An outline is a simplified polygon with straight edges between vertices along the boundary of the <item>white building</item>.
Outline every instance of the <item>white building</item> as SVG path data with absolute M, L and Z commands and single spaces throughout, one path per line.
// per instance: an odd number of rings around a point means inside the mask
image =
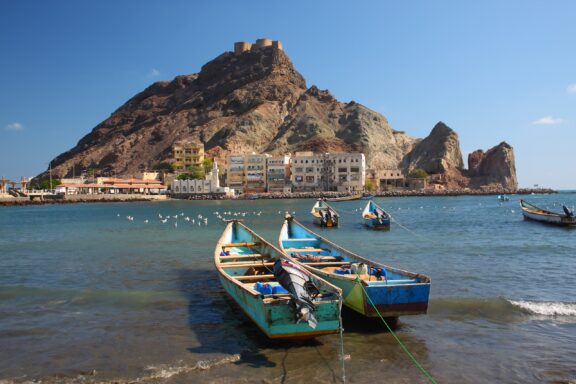
M 315 154 L 311 152 L 296 152 L 291 161 L 291 179 L 294 191 L 320 191 L 359 192 L 363 191 L 365 180 L 365 158 L 363 153 L 335 153 Z
M 220 187 L 218 166 L 216 161 L 214 161 L 212 170 L 205 176 L 205 179 L 175 180 L 172 183 L 172 194 L 176 195 L 189 194 L 223 194 L 227 196 L 234 196 L 234 190 L 228 187 Z

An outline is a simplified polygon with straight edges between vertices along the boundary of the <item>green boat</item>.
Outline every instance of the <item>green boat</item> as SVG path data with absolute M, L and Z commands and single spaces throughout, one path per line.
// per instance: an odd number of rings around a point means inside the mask
M 262 331 L 268 337 L 274 339 L 305 339 L 327 334 L 337 333 L 340 329 L 340 314 L 342 302 L 340 289 L 312 274 L 287 258 L 276 248 L 243 224 L 235 220 L 228 223 L 215 248 L 214 261 L 222 285 L 227 293 L 240 307 L 243 311 Z

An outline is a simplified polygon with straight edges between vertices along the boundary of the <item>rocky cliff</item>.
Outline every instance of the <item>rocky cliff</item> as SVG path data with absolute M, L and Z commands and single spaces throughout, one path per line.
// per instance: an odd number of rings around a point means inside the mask
M 344 103 L 337 100 L 327 91 L 320 90 L 314 86 L 307 88 L 305 80 L 294 68 L 280 45 L 256 47 L 239 52 L 226 52 L 204 65 L 199 73 L 179 76 L 170 81 L 162 81 L 155 83 L 129 100 L 78 142 L 77 146 L 58 156 L 52 162 L 52 173 L 61 177 L 68 176 L 83 169 L 93 169 L 97 175 L 115 174 L 121 176 L 136 175 L 140 170 L 157 168 L 171 159 L 171 146 L 180 139 L 200 140 L 209 154 L 249 153 L 253 151 L 259 153 L 283 154 L 303 150 L 319 152 L 357 151 L 365 153 L 368 167 L 379 169 L 405 169 L 422 168 L 431 173 L 440 173 L 447 176 L 451 186 L 464 186 L 462 157 L 456 133 L 442 123 L 438 123 L 427 138 L 419 140 L 392 129 L 384 116 L 355 102 Z M 515 182 L 515 172 L 507 172 L 491 165 L 478 166 L 475 185 L 503 178 L 511 185 Z M 500 157 L 486 153 L 486 158 Z M 501 159 L 501 164 L 514 164 Z
M 479 188 L 483 186 L 492 186 L 497 187 L 501 186 L 506 189 L 515 190 L 518 188 L 515 166 L 515 162 L 513 150 L 511 146 L 504 141 L 498 145 L 490 149 L 485 154 L 482 150 L 478 150 L 469 155 L 468 161 L 469 165 L 468 175 L 470 178 L 470 186 L 473 188 Z

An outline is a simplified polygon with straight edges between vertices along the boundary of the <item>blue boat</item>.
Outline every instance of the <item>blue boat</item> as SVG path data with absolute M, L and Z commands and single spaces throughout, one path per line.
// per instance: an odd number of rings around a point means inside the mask
M 287 258 L 276 248 L 238 221 L 234 220 L 228 223 L 215 248 L 214 261 L 222 286 L 227 293 L 240 307 L 243 311 L 270 339 L 306 339 L 321 335 L 340 332 L 340 314 L 342 301 L 340 289 L 316 276 Z
M 390 225 L 391 219 L 389 214 L 387 213 L 379 206 L 370 199 L 366 205 L 362 213 L 363 223 L 368 227 L 379 230 L 385 230 L 390 229 Z
M 345 306 L 367 317 L 376 317 L 380 316 L 392 318 L 407 315 L 425 314 L 427 312 L 431 281 L 427 276 L 394 268 L 362 257 L 335 244 L 313 232 L 291 217 L 287 216 L 280 233 L 279 239 L 280 247 L 289 257 L 301 263 L 304 268 L 341 289 Z

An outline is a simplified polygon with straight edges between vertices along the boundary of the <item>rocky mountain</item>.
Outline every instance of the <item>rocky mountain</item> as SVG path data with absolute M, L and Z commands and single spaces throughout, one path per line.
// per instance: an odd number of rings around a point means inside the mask
M 446 174 L 451 186 L 467 185 L 470 180 L 466 177 L 456 133 L 442 123 L 438 123 L 427 138 L 419 140 L 392 129 L 384 116 L 353 101 L 346 103 L 338 101 L 327 91 L 319 90 L 316 86 L 307 87 L 304 79 L 295 69 L 279 42 L 261 39 L 256 44 L 236 43 L 234 52 L 226 52 L 204 65 L 199 73 L 179 76 L 170 81 L 158 81 L 129 100 L 78 142 L 75 147 L 52 160 L 52 173 L 61 177 L 69 176 L 82 169 L 93 169 L 97 175 L 114 174 L 120 176 L 135 175 L 143 170 L 161 167 L 171 160 L 171 146 L 177 141 L 186 139 L 204 142 L 207 153 L 220 156 L 232 153 L 261 153 L 282 154 L 304 150 L 319 152 L 357 151 L 365 153 L 368 167 L 379 169 L 402 169 L 424 168 L 427 172 Z M 507 186 L 515 183 L 515 170 L 507 171 L 491 165 L 496 161 L 514 167 L 512 148 L 509 149 L 512 162 L 488 151 L 474 170 L 475 185 L 505 179 Z

